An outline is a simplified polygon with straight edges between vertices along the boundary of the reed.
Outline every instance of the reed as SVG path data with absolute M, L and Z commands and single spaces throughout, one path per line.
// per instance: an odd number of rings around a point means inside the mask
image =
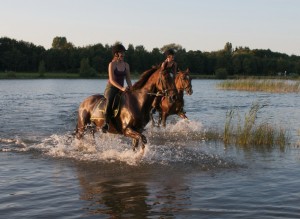
M 257 115 L 259 110 L 265 106 L 256 102 L 252 104 L 252 105 L 248 113 L 246 113 L 243 121 L 237 110 L 230 110 L 226 115 L 226 120 L 224 130 L 223 140 L 225 145 L 232 144 L 244 147 L 250 147 L 248 146 L 257 147 L 264 147 L 271 148 L 278 145 L 280 149 L 284 149 L 284 148 L 288 143 L 288 139 L 287 132 L 282 128 L 278 128 L 277 126 L 273 126 L 266 122 L 263 122 L 257 125 Z M 236 124 L 233 122 L 237 121 Z
M 228 80 L 218 83 L 217 86 L 219 89 L 230 90 L 252 91 L 261 91 L 265 92 L 282 93 L 300 92 L 300 81 L 294 81 L 278 80 L 264 79 L 266 80 L 248 79 L 241 79 L 239 80 Z

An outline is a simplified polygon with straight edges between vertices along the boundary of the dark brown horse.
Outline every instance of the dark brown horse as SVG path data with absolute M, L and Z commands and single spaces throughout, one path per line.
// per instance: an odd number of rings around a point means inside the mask
M 118 102 L 118 110 L 117 115 L 111 119 L 108 132 L 118 134 L 122 134 L 133 139 L 132 140 L 133 151 L 138 145 L 141 139 L 143 150 L 147 141 L 146 137 L 142 133 L 150 119 L 150 115 L 151 105 L 155 97 L 153 94 L 162 93 L 163 96 L 167 97 L 171 103 L 177 96 L 177 91 L 173 80 L 169 74 L 162 73 L 160 68 L 157 67 L 153 68 L 143 73 L 140 78 L 132 87 L 130 91 L 120 93 L 120 98 Z M 87 126 L 92 123 L 97 131 L 101 128 L 104 122 L 103 108 L 101 102 L 105 101 L 104 96 L 102 95 L 92 95 L 84 100 L 80 105 L 78 111 L 78 120 L 76 130 L 76 135 L 77 139 L 81 139 L 83 136 Z
M 171 102 L 167 99 L 166 98 L 162 98 L 161 102 L 159 105 L 160 109 L 156 109 L 159 111 L 159 116 L 158 125 L 162 124 L 164 128 L 166 125 L 166 120 L 169 115 L 173 115 L 176 114 L 180 116 L 181 118 L 188 119 L 183 111 L 184 103 L 183 95 L 184 97 L 184 90 L 188 95 L 192 95 L 193 92 L 192 87 L 190 74 L 189 69 L 184 70 L 186 71 L 180 71 L 176 74 L 175 81 L 176 88 L 178 92 L 178 94 L 177 98 L 175 102 Z M 150 117 L 152 121 L 152 125 L 155 126 L 155 122 L 152 114 L 150 112 Z

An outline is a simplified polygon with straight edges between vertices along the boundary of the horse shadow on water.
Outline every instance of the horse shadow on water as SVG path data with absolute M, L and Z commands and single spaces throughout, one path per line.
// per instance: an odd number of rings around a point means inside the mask
M 160 67 L 153 67 L 142 74 L 140 78 L 132 87 L 130 91 L 121 93 L 118 105 L 119 110 L 115 116 L 110 120 L 108 133 L 120 134 L 132 139 L 132 147 L 134 151 L 141 141 L 143 152 L 147 141 L 146 137 L 142 133 L 145 127 L 148 123 L 150 119 L 150 111 L 152 107 L 152 103 L 156 95 L 157 94 L 162 95 L 167 98 L 169 102 L 174 102 L 177 97 L 177 92 L 174 81 L 170 74 L 162 71 Z M 80 105 L 78 111 L 78 119 L 75 134 L 77 139 L 81 139 L 88 127 L 92 128 L 93 132 L 97 132 L 102 127 L 104 122 L 103 109 L 104 104 L 99 104 L 105 96 L 98 94 L 87 97 Z

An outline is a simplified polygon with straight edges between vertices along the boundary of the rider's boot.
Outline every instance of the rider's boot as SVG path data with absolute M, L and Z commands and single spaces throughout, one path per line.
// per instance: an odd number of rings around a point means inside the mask
M 101 128 L 103 133 L 107 133 L 107 132 L 109 128 L 109 117 L 110 116 L 106 115 L 106 118 L 104 123 L 102 127 L 103 128 Z

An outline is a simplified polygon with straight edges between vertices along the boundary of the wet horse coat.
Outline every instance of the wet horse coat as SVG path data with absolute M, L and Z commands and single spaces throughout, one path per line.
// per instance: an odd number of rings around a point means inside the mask
M 159 105 L 160 109 L 156 109 L 159 111 L 159 116 L 158 125 L 162 124 L 164 128 L 166 125 L 166 120 L 169 115 L 172 115 L 177 114 L 182 118 L 186 119 L 185 113 L 183 112 L 184 102 L 183 95 L 184 97 L 184 90 L 189 96 L 193 93 L 190 74 L 189 69 L 184 70 L 186 71 L 180 71 L 176 74 L 175 81 L 176 88 L 178 92 L 177 98 L 175 102 L 173 103 L 168 100 L 169 99 L 163 98 L 162 98 L 161 102 Z M 150 114 L 150 117 L 152 121 L 152 125 L 156 125 L 152 114 Z
M 108 132 L 118 134 L 122 134 L 133 139 L 133 148 L 134 150 L 138 145 L 141 139 L 143 149 L 148 140 L 146 138 L 142 133 L 150 118 L 151 105 L 155 97 L 155 96 L 149 94 L 160 92 L 165 96 L 169 96 L 171 100 L 176 98 L 177 92 L 174 82 L 169 74 L 162 73 L 160 68 L 152 68 L 142 74 L 140 79 L 135 83 L 130 91 L 124 92 L 122 93 L 119 104 L 119 110 L 117 115 L 111 119 Z M 95 107 L 103 97 L 103 95 L 96 94 L 98 95 L 93 95 L 85 99 L 80 105 L 78 111 L 78 119 L 76 131 L 76 138 L 81 139 L 88 124 L 94 124 L 97 132 L 101 128 L 104 122 L 99 110 L 94 110 Z

